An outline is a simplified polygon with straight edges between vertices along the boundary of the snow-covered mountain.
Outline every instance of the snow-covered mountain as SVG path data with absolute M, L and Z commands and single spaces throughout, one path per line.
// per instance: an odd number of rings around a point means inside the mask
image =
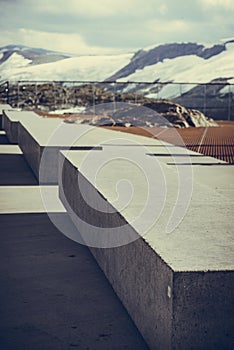
M 204 96 L 204 90 L 198 83 L 220 83 L 224 84 L 207 88 L 208 95 L 212 94 L 214 106 L 214 98 L 220 98 L 215 103 L 222 103 L 219 107 L 223 109 L 223 115 L 227 114 L 226 105 L 234 104 L 232 96 L 230 101 L 230 97 L 234 92 L 234 40 L 213 44 L 181 43 L 163 44 L 141 49 L 134 53 L 116 55 L 96 56 L 71 56 L 41 49 L 36 49 L 20 46 L 8 46 L 0 49 L 0 80 L 18 81 L 22 80 L 71 81 L 100 81 L 108 83 L 112 81 L 118 81 L 117 85 L 106 84 L 106 88 L 117 93 L 135 93 L 151 98 L 168 98 L 180 103 L 186 107 L 200 109 Z M 157 85 L 144 84 L 146 82 L 162 83 Z M 209 116 L 220 118 L 216 112 Z M 185 84 L 171 84 L 176 82 Z
M 196 83 L 202 83 L 218 82 L 234 84 L 234 40 L 224 43 L 207 47 L 203 45 L 193 44 L 173 44 L 161 45 L 155 48 L 147 50 L 147 49 L 138 51 L 133 57 L 130 64 L 126 66 L 113 76 L 108 79 L 120 82 L 162 82 L 160 83 L 170 82 L 185 83 L 181 85 L 170 84 L 163 86 L 160 90 L 155 92 L 154 86 L 147 86 L 141 85 L 141 91 L 146 96 L 152 98 L 174 98 L 189 91 L 197 85 Z M 127 86 L 128 92 L 136 91 L 136 86 Z M 234 85 L 230 88 L 234 93 Z M 226 87 L 222 92 L 229 91 Z M 189 84 L 195 83 L 193 86 Z
M 51 51 L 39 48 L 31 48 L 26 46 L 18 45 L 10 45 L 0 48 L 0 64 L 4 63 L 5 62 L 9 59 L 10 59 L 12 55 L 14 56 L 16 55 L 21 57 L 21 63 L 25 60 L 28 64 L 35 65 L 41 64 L 49 62 L 55 62 L 66 58 L 69 57 L 67 54 Z
M 94 81 L 101 81 L 106 79 L 120 70 L 123 66 L 127 65 L 130 61 L 132 54 L 127 54 L 108 56 L 80 56 L 72 57 L 41 49 L 31 49 L 23 47 L 9 46 L 8 47 L 0 48 L 0 80 L 8 80 L 12 81 L 25 80 L 35 80 L 60 81 L 65 80 Z
M 130 64 L 124 67 L 116 74 L 109 79 L 116 80 L 123 78 L 127 78 L 130 80 L 135 80 L 135 78 L 138 78 L 138 75 L 134 76 L 137 72 L 145 70 L 148 66 L 154 67 L 154 69 L 150 70 L 154 72 L 153 76 L 148 74 L 146 76 L 144 81 L 152 81 L 156 78 L 156 79 L 160 78 L 155 72 L 156 65 L 159 63 L 164 63 L 166 59 L 172 62 L 179 57 L 185 58 L 185 61 L 189 61 L 189 57 L 193 56 L 194 57 L 201 58 L 202 61 L 206 60 L 221 53 L 226 50 L 225 44 L 216 44 L 207 48 L 205 45 L 193 43 L 173 43 L 171 44 L 164 44 L 154 47 L 150 47 L 137 51 L 133 57 Z
M 139 50 L 135 53 L 117 55 L 95 56 L 80 56 L 72 57 L 68 55 L 42 49 L 35 49 L 22 46 L 18 46 L 10 45 L 0 49 L 0 72 L 1 80 L 65 80 L 92 81 L 145 82 L 182 82 L 189 83 L 193 82 L 202 83 L 207 83 L 219 79 L 225 79 L 230 82 L 234 82 L 234 39 L 229 41 L 212 45 L 208 45 L 193 43 L 182 43 L 164 44 Z

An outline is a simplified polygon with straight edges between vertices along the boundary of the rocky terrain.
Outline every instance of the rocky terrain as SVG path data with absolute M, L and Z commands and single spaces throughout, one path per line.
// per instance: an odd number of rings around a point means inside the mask
M 113 94 L 99 86 L 91 85 L 82 86 L 73 88 L 73 87 L 68 88 L 69 93 L 60 86 L 56 88 L 56 93 L 52 93 L 52 87 L 45 85 L 37 87 L 38 91 L 36 98 L 37 102 L 31 97 L 31 107 L 25 105 L 25 101 L 30 103 L 30 100 L 24 101 L 18 106 L 25 109 L 33 107 L 36 102 L 37 108 L 41 107 L 39 103 L 44 103 L 44 107 L 40 109 L 47 113 L 52 106 L 51 116 L 56 108 L 54 96 L 59 100 L 64 102 L 63 108 L 67 108 L 69 104 L 78 106 L 83 112 L 75 114 L 71 109 L 71 118 L 65 120 L 71 122 L 77 121 L 94 125 L 144 126 L 154 127 L 153 126 L 181 127 L 218 126 L 211 118 L 207 118 L 204 114 L 197 110 L 193 109 L 188 109 L 177 103 L 167 100 L 145 98 L 139 95 L 133 94 Z M 26 91 L 24 89 L 25 99 L 27 96 Z
M 150 102 L 146 102 L 141 105 L 137 105 L 129 103 L 124 105 L 121 103 L 114 104 L 112 103 L 95 110 L 92 107 L 91 114 L 89 108 L 87 111 L 87 115 L 74 115 L 67 119 L 66 122 L 76 122 L 99 126 L 123 126 L 127 127 L 134 126 L 144 127 L 142 126 L 153 127 L 157 126 L 166 127 L 173 127 L 182 128 L 208 126 L 219 126 L 211 119 L 207 118 L 200 112 L 196 110 L 189 110 L 168 100 L 159 101 L 155 100 Z
M 166 99 L 152 99 L 131 93 L 113 93 L 107 90 L 102 84 L 96 86 L 91 84 L 75 86 L 65 86 L 59 83 L 52 84 L 25 84 L 19 87 L 16 85 L 11 85 L 11 94 L 10 98 L 12 107 L 16 107 L 21 109 L 47 113 L 52 113 L 60 107 L 60 114 L 70 108 L 74 106 L 82 111 L 82 115 L 79 114 L 75 116 L 75 120 L 78 120 L 83 123 L 88 123 L 94 125 L 118 125 L 151 126 L 160 125 L 182 127 L 187 127 L 191 126 L 195 127 L 202 126 L 217 125 L 211 118 L 207 118 L 204 114 L 197 110 L 193 109 L 188 109 L 179 104 Z M 73 116 L 70 121 L 74 120 Z

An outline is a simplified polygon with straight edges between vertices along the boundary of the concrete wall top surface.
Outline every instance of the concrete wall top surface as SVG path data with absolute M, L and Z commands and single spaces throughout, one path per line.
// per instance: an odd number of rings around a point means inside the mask
M 0 112 L 2 112 L 2 110 L 9 109 L 13 108 L 8 104 L 0 104 Z
M 179 147 L 179 148 L 163 141 L 152 138 L 125 133 L 120 132 L 83 124 L 71 123 L 64 123 L 60 118 L 42 118 L 33 112 L 27 111 L 17 112 L 19 111 L 10 110 L 12 111 L 5 111 L 5 113 L 12 122 L 19 121 L 38 143 L 41 146 L 46 146 L 49 141 L 49 145 L 57 147 L 62 146 L 101 146 L 105 145 L 111 147 L 120 146 L 129 146 L 133 147 L 142 146 L 146 147 L 145 152 L 154 155 L 167 156 L 171 153 L 177 157 L 181 155 L 191 155 L 199 156 L 196 152 Z M 213 159 L 213 162 L 223 162 Z M 193 159 L 194 161 L 199 162 L 198 157 L 197 160 Z M 175 134 L 176 141 L 181 141 L 176 138 Z M 163 161 L 167 162 L 168 158 Z M 205 159 L 203 155 L 203 163 Z
M 50 139 L 50 146 L 56 146 L 54 147 L 75 145 L 80 146 L 96 146 L 104 144 L 114 145 L 115 143 L 120 144 L 122 139 L 123 145 L 127 142 L 134 142 L 134 146 L 145 144 L 153 146 L 157 146 L 160 145 L 160 141 L 148 138 L 142 136 L 134 137 L 134 135 L 126 134 L 123 138 L 123 133 L 117 132 L 82 124 L 70 123 L 64 123 L 61 119 L 45 118 L 27 118 L 23 116 L 20 120 L 21 123 L 38 143 L 38 144 L 45 147 Z
M 61 152 L 64 157 L 90 181 L 102 195 L 148 243 L 174 271 L 207 271 L 234 270 L 233 208 L 234 182 L 234 168 L 211 157 L 202 157 L 198 154 L 199 161 L 187 158 L 176 157 L 177 162 L 168 162 L 168 157 L 173 157 L 170 153 L 167 157 L 149 156 L 145 154 L 145 150 L 141 147 L 106 147 L 99 153 L 90 152 L 68 151 Z
M 9 110 L 4 110 L 5 115 L 7 116 L 10 121 L 14 122 L 18 122 L 22 120 L 23 119 L 27 120 L 32 121 L 32 118 L 36 118 L 41 119 L 41 117 L 39 117 L 39 115 L 34 112 L 30 111 L 20 111 L 12 109 L 7 109 Z
M 19 111 L 11 109 L 13 110 L 5 110 L 5 113 L 10 121 L 15 122 L 20 121 L 25 128 L 33 137 L 37 141 L 40 146 L 46 146 L 49 140 L 50 146 L 68 146 L 72 145 L 83 146 L 101 146 L 105 145 L 111 147 L 120 146 L 132 146 L 130 147 L 145 146 L 145 153 L 149 154 L 153 156 L 161 157 L 161 161 L 168 163 L 169 161 L 168 157 L 171 156 L 170 163 L 175 163 L 179 156 L 183 157 L 189 155 L 196 158 L 192 158 L 193 164 L 211 162 L 211 158 L 202 156 L 197 153 L 182 147 L 175 146 L 166 142 L 153 138 L 115 131 L 84 124 L 72 123 L 64 123 L 62 119 L 58 118 L 43 118 L 31 111 Z M 175 142 L 180 143 L 181 139 L 178 133 L 173 129 L 175 136 Z M 226 163 L 222 161 L 212 158 L 212 163 Z

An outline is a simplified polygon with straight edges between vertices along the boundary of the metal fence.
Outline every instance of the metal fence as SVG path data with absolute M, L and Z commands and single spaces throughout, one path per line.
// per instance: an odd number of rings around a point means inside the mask
M 194 83 L 158 82 L 151 83 L 147 82 L 124 82 L 106 81 L 102 82 L 94 81 L 25 81 L 7 82 L 0 83 L 0 102 L 10 104 L 14 107 L 25 109 L 38 109 L 44 111 L 49 111 L 59 109 L 69 108 L 77 106 L 89 106 L 107 102 L 124 101 L 140 104 L 147 99 L 168 99 L 184 106 L 190 109 L 198 109 L 207 116 L 217 119 L 230 120 L 234 120 L 234 84 L 230 84 L 225 81 L 216 81 L 212 83 Z

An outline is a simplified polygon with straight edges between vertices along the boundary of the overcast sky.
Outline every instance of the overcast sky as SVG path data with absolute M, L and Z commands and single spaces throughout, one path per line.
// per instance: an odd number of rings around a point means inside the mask
M 11 44 L 19 44 L 73 53 L 84 54 L 127 52 L 155 44 L 173 42 L 218 42 L 222 39 L 234 37 L 234 0 L 0 0 L 1 19 L 0 24 L 0 46 Z

